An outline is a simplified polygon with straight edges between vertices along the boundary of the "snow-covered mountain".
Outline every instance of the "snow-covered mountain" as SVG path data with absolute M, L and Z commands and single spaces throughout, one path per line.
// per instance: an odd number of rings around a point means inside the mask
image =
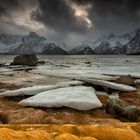
M 57 55 L 61 54 L 64 55 L 62 54 L 67 54 L 67 52 L 62 49 L 46 39 L 47 38 L 42 37 L 37 34 L 33 32 L 30 32 L 29 35 L 21 36 L 22 35 L 17 36 L 19 35 L 5 35 L 7 34 L 1 35 L 0 42 L 1 42 L 6 46 L 5 48 L 7 48 L 5 52 L 5 53 L 14 54 L 27 54 L 31 53 L 42 54 L 59 54 Z M 17 37 L 17 41 L 16 39 Z M 1 44 L 0 47 L 1 48 Z M 3 53 L 2 51 L 1 53 Z M 3 48 L 5 47 L 2 47 Z
M 5 52 L 9 49 L 8 46 L 1 42 L 0 43 L 0 52 L 3 53 L 7 53 Z
M 135 35 L 131 41 L 123 47 L 124 52 L 127 54 L 140 54 L 140 29 L 138 30 L 137 30 Z
M 103 36 L 95 41 L 91 43 L 90 41 L 90 43 L 86 43 L 85 45 L 85 43 L 75 48 L 70 51 L 71 54 L 77 54 L 83 50 L 88 46 L 91 50 L 93 53 L 94 54 L 125 54 L 124 48 L 123 47 L 130 42 L 133 38 L 135 34 L 134 32 L 132 33 L 124 34 L 119 36 L 117 35 L 112 34 L 112 33 L 107 36 Z M 90 51 L 89 54 L 91 53 Z
M 119 36 L 117 35 L 111 34 L 107 36 L 103 36 L 97 40 L 93 42 L 85 42 L 81 45 L 80 45 L 69 51 L 67 50 L 62 49 L 63 47 L 66 48 L 66 46 L 61 46 L 62 48 L 51 42 L 44 37 L 40 36 L 37 34 L 33 32 L 31 32 L 27 35 L 19 35 L 1 34 L 0 37 L 0 53 L 13 54 L 23 54 L 33 53 L 40 54 L 63 55 L 67 54 L 78 55 L 82 55 L 107 54 L 105 55 L 114 54 L 140 54 L 140 30 L 138 30 L 136 31 L 131 33 L 125 34 Z
M 4 33 L 6 34 L 0 34 L 0 42 L 1 42 L 6 45 L 17 44 L 15 43 L 21 42 L 23 37 L 25 36 L 23 35 L 18 35 L 8 34 Z

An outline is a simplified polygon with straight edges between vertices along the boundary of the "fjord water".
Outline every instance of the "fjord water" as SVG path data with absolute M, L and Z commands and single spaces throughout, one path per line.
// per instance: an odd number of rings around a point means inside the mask
M 43 60 L 47 63 L 45 65 L 37 66 L 35 70 L 33 71 L 38 72 L 45 72 L 45 74 L 53 74 L 57 73 L 58 74 L 62 73 L 66 74 L 71 73 L 84 74 L 97 73 L 116 72 L 114 73 L 119 72 L 124 74 L 131 73 L 136 74 L 140 73 L 140 55 L 97 55 L 38 55 L 39 60 Z M 12 62 L 15 56 L 16 55 L 0 55 L 1 64 L 2 63 L 8 63 Z

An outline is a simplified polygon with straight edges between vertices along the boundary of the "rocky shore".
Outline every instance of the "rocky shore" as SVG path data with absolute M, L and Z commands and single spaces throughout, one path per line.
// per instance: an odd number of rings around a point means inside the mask
M 0 76 L 0 120 L 2 124 L 91 124 L 112 124 L 122 122 L 140 122 L 140 87 L 138 75 L 110 75 L 92 74 L 91 78 L 85 76 L 72 77 L 71 75 L 67 76 L 57 75 L 49 75 L 41 73 L 35 73 L 31 70 L 36 68 L 36 66 L 33 67 L 29 66 L 27 71 L 27 66 L 7 66 L 13 71 L 3 72 Z M 71 96 L 67 97 L 69 93 Z M 78 95 L 77 97 L 74 95 Z
M 118 122 L 123 121 L 132 121 L 127 118 L 127 117 L 120 116 L 116 116 L 116 117 L 111 114 L 107 113 L 106 111 L 108 100 L 110 95 L 106 94 L 103 94 L 106 92 L 98 92 L 97 95 L 98 98 L 101 102 L 103 107 L 95 109 L 86 111 L 81 111 L 75 110 L 65 107 L 57 108 L 27 107 L 19 104 L 20 100 L 28 98 L 26 96 L 6 97 L 1 96 L 0 99 L 0 115 L 1 123 L 8 124 L 28 124 L 26 123 L 35 124 L 65 124 L 69 123 L 74 124 L 96 124 L 97 122 L 100 124 L 112 123 L 118 121 Z M 0 76 L 2 81 L 1 81 L 0 85 L 1 93 L 4 91 L 10 90 L 10 91 L 33 86 L 33 85 L 37 85 L 39 84 L 44 85 L 44 83 L 50 85 L 55 84 L 61 81 L 69 81 L 69 79 L 65 78 L 54 77 L 41 75 L 37 74 L 28 73 L 23 71 L 19 71 L 18 74 L 10 76 L 5 75 L 7 76 L 2 75 Z M 129 92 L 120 92 L 119 95 L 119 99 L 126 102 L 130 105 L 136 106 L 140 106 L 140 86 L 138 83 L 136 86 L 137 91 Z M 139 122 L 139 116 L 133 120 Z M 15 83 L 12 83 L 12 82 L 14 78 Z M 110 123 L 110 120 L 107 119 L 112 119 Z

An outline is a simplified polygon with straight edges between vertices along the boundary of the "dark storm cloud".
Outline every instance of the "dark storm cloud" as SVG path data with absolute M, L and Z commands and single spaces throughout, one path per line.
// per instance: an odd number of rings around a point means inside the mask
M 34 11 L 33 18 L 36 20 L 38 20 L 42 22 L 49 27 L 62 32 L 68 32 L 66 31 L 73 32 L 71 31 L 79 32 L 83 32 L 87 30 L 84 23 L 79 23 L 74 15 L 74 12 L 66 2 L 66 0 L 39 0 L 39 5 L 40 9 L 35 12 Z M 41 13 L 40 11 L 41 9 Z
M 20 5 L 18 5 L 18 1 L 17 0 L 0 0 L 0 16 L 4 15 L 6 15 L 4 16 L 9 15 L 8 10 L 15 8 Z
M 140 0 L 71 0 L 79 4 L 83 4 L 90 3 L 93 5 L 93 11 L 96 12 L 101 15 L 101 16 L 106 14 L 107 15 L 113 14 L 115 15 L 119 14 L 118 15 L 132 16 L 130 15 L 137 16 L 138 16 L 138 13 L 140 9 Z M 91 14 L 93 14 L 92 12 Z
M 68 0 L 38 0 L 39 8 L 35 11 L 33 12 L 32 17 L 35 20 L 37 20 L 41 22 L 45 25 L 56 30 L 64 32 L 70 31 L 81 32 L 86 31 L 86 27 L 84 23 L 79 23 L 74 15 L 74 12 L 67 3 L 66 5 L 66 1 L 70 1 Z M 79 5 L 91 4 L 93 8 L 89 11 L 89 15 L 92 21 L 93 19 L 95 23 L 96 26 L 96 19 L 94 19 L 94 14 L 96 14 L 100 17 L 97 18 L 99 18 L 105 15 L 106 16 L 114 15 L 114 16 L 118 15 L 124 18 L 137 18 L 135 19 L 140 18 L 140 0 L 71 0 Z M 26 6 L 28 7 L 33 5 L 34 4 L 34 0 L 0 0 L 0 15 L 6 14 L 4 15 L 10 15 L 10 10 L 26 10 Z
M 19 11 L 23 11 L 27 9 L 25 8 L 32 7 L 34 4 L 35 3 L 36 5 L 35 0 L 0 0 L 0 15 L 5 15 L 3 16 L 9 15 L 7 16 L 11 15 L 11 12 L 14 11 L 18 12 Z
M 66 1 L 68 0 L 39 0 L 39 4 L 40 10 L 42 12 L 36 11 L 34 14 L 33 18 L 42 22 L 46 25 L 50 27 L 63 32 L 72 31 L 77 32 L 88 31 L 86 30 L 87 28 L 82 23 L 78 23 L 70 6 L 66 4 Z M 102 17 L 104 21 L 104 16 L 109 16 L 107 17 L 113 18 L 110 16 L 119 16 L 121 22 L 121 18 L 125 19 L 125 18 L 130 20 L 131 21 L 132 19 L 137 21 L 140 17 L 140 0 L 70 0 L 80 5 L 91 4 L 92 6 L 91 10 L 89 12 L 90 19 L 94 22 L 96 28 L 96 19 L 95 15 L 98 16 L 97 19 L 97 23 L 99 22 L 103 22 L 102 19 Z M 109 19 L 109 23 L 111 20 L 112 19 Z
M 49 29 L 47 33 L 47 37 L 51 37 L 56 39 L 59 37 L 63 40 L 61 41 L 70 40 L 66 38 L 68 38 L 78 40 L 78 37 L 86 40 L 87 39 L 92 38 L 98 34 L 104 34 L 112 32 L 128 32 L 140 27 L 139 22 L 140 24 L 140 0 L 0 0 L 0 24 L 1 28 L 9 30 L 8 29 L 6 24 L 5 28 L 3 23 L 1 27 L 1 22 L 5 22 L 3 17 L 8 17 L 9 21 L 8 23 L 11 27 L 10 28 L 12 32 L 13 26 L 17 27 L 18 29 L 22 29 L 12 20 L 16 19 L 11 17 L 14 16 L 13 11 L 18 13 L 23 12 L 30 9 L 34 6 L 37 8 L 32 12 L 31 16 L 31 20 L 40 22 L 41 23 L 48 29 Z M 87 11 L 89 20 L 94 24 L 94 28 L 88 28 L 86 22 L 80 21 L 82 20 L 77 20 L 77 17 L 73 14 L 75 14 L 73 8 L 72 10 L 70 1 L 74 2 L 78 6 L 83 6 L 89 4 L 91 5 L 91 8 Z M 21 18 L 24 18 L 24 14 L 21 14 Z M 43 34 L 43 29 L 42 32 Z M 45 29 L 44 32 L 46 31 Z

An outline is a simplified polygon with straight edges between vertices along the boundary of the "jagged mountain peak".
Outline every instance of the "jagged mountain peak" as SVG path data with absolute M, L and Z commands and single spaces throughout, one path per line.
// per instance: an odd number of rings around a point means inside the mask
M 30 31 L 28 35 L 23 38 L 23 40 L 24 40 L 27 41 L 25 40 L 31 41 L 29 40 L 34 40 L 38 41 L 47 40 L 46 38 L 38 35 L 37 33 Z
M 29 32 L 29 34 L 24 36 L 21 41 L 17 43 L 12 46 L 14 48 L 12 49 L 11 49 L 9 53 L 16 54 L 26 54 L 30 53 L 43 54 L 66 54 L 66 52 L 53 43 L 49 41 L 44 37 L 38 35 L 37 33 L 33 32 Z
M 81 45 L 80 45 L 69 51 L 70 54 L 82 54 L 80 55 L 87 54 L 85 55 L 92 54 L 140 54 L 140 29 L 138 29 L 134 32 L 128 33 L 121 35 L 115 35 L 112 33 L 106 36 L 103 36 L 97 40 L 93 42 L 85 42 Z M 49 41 L 44 37 L 41 36 L 36 33 L 31 31 L 28 35 L 20 35 L 4 34 L 0 34 L 0 51 L 1 53 L 8 52 L 13 54 L 17 53 L 16 54 L 20 53 L 20 54 L 24 53 L 28 53 L 47 54 L 67 54 L 68 50 L 67 52 L 58 46 L 54 43 Z
M 31 36 L 38 36 L 38 34 L 32 31 L 30 31 L 29 34 Z

